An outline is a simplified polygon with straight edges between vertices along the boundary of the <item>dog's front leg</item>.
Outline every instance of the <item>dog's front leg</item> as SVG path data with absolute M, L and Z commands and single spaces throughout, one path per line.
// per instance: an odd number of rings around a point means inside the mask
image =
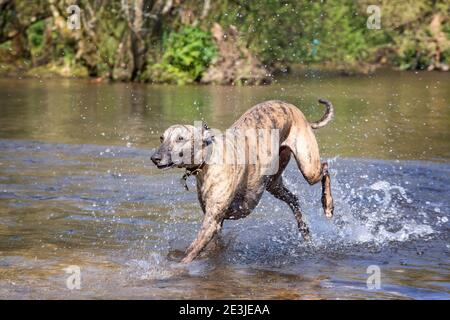
M 203 221 L 201 229 L 193 243 L 189 247 L 186 251 L 186 256 L 182 259 L 182 263 L 188 263 L 193 261 L 207 245 L 219 231 L 220 231 L 223 219 L 217 214 L 212 214 L 206 213 Z

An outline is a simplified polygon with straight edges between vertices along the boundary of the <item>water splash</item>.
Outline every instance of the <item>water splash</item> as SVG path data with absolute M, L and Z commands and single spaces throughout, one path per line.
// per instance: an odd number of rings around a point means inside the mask
M 320 250 L 338 250 L 356 245 L 361 246 L 381 247 L 396 242 L 406 242 L 420 239 L 424 241 L 442 233 L 444 224 L 448 221 L 445 214 L 437 215 L 433 207 L 424 205 L 424 198 L 431 196 L 430 192 L 420 192 L 421 181 L 416 178 L 415 183 L 407 182 L 413 180 L 411 166 L 395 162 L 381 161 L 359 163 L 355 160 L 342 159 L 338 161 L 335 159 L 331 161 L 332 189 L 335 201 L 335 215 L 331 220 L 327 220 L 322 211 L 320 202 L 321 190 L 320 186 L 310 187 L 304 183 L 296 168 L 290 165 L 284 177 L 286 185 L 299 196 L 304 213 L 313 235 L 313 249 Z M 264 202 L 262 211 L 272 211 L 264 218 L 273 219 L 280 219 L 280 212 L 287 212 L 282 204 Z M 286 245 L 295 240 L 296 236 L 289 237 L 275 235 L 273 243 L 282 242 Z M 435 164 L 420 164 L 429 167 Z M 448 206 L 440 204 L 441 209 Z M 400 180 L 397 175 L 402 175 Z M 297 232 L 293 227 L 292 232 Z
M 138 278 L 142 280 L 161 280 L 168 279 L 174 276 L 177 272 L 172 268 L 168 262 L 164 257 L 157 253 L 152 253 L 144 259 L 134 259 L 130 260 L 127 264 L 129 273 L 132 277 Z

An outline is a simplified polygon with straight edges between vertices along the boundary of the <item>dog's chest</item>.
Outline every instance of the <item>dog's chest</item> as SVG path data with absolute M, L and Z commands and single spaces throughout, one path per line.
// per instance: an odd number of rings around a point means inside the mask
M 259 186 L 261 187 L 250 189 L 246 189 L 236 193 L 229 207 L 226 211 L 225 215 L 227 219 L 240 219 L 245 217 L 249 215 L 252 211 L 258 204 L 261 198 L 262 194 L 264 190 L 263 186 Z
M 203 211 L 213 210 L 216 211 L 226 219 L 239 219 L 245 217 L 250 214 L 260 201 L 262 194 L 265 189 L 264 179 L 260 176 L 255 174 L 247 168 L 232 168 L 229 170 L 225 167 L 221 170 L 217 170 L 216 175 L 197 176 L 197 183 L 198 198 Z

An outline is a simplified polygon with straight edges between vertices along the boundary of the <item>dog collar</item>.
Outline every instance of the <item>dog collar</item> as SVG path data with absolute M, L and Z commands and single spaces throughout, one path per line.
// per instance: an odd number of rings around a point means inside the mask
M 189 191 L 189 189 L 187 185 L 187 178 L 192 175 L 196 176 L 197 174 L 201 172 L 204 165 L 204 163 L 203 163 L 198 166 L 198 167 L 191 169 L 186 168 L 186 172 L 183 175 L 180 182 L 184 187 L 187 190 L 185 191 Z

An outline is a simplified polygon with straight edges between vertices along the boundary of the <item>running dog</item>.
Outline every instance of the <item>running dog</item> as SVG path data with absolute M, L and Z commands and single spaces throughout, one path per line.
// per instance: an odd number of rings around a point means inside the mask
M 194 260 L 220 230 L 225 219 L 239 219 L 248 216 L 259 202 L 264 190 L 288 204 L 294 214 L 300 231 L 305 240 L 310 240 L 309 230 L 302 216 L 297 196 L 288 190 L 283 182 L 282 173 L 293 155 L 300 170 L 307 182 L 311 185 L 322 182 L 322 204 L 326 217 L 331 218 L 334 210 L 327 162 L 321 163 L 318 145 L 313 130 L 323 127 L 331 121 L 334 111 L 332 104 L 326 100 L 320 99 L 320 103 L 326 105 L 326 112 L 319 121 L 309 122 L 298 108 L 291 104 L 280 101 L 267 101 L 254 106 L 241 116 L 228 130 L 234 133 L 252 130 L 277 130 L 277 150 L 270 155 L 257 150 L 256 154 L 251 154 L 248 150 L 256 145 L 270 144 L 267 137 L 260 138 L 258 134 L 232 139 L 226 139 L 206 126 L 174 125 L 168 128 L 161 137 L 161 145 L 151 157 L 152 162 L 160 169 L 164 168 L 177 167 L 186 169 L 185 178 L 191 174 L 196 176 L 198 198 L 204 214 L 202 226 L 196 238 L 186 251 L 182 263 L 188 263 Z M 206 161 L 220 154 L 234 157 L 244 156 L 253 157 L 255 161 L 246 163 Z M 260 162 L 264 157 L 277 164 L 275 173 L 267 170 L 268 166 Z M 237 145 L 244 145 L 247 151 L 243 153 Z M 200 147 L 195 149 L 196 141 L 200 141 Z

